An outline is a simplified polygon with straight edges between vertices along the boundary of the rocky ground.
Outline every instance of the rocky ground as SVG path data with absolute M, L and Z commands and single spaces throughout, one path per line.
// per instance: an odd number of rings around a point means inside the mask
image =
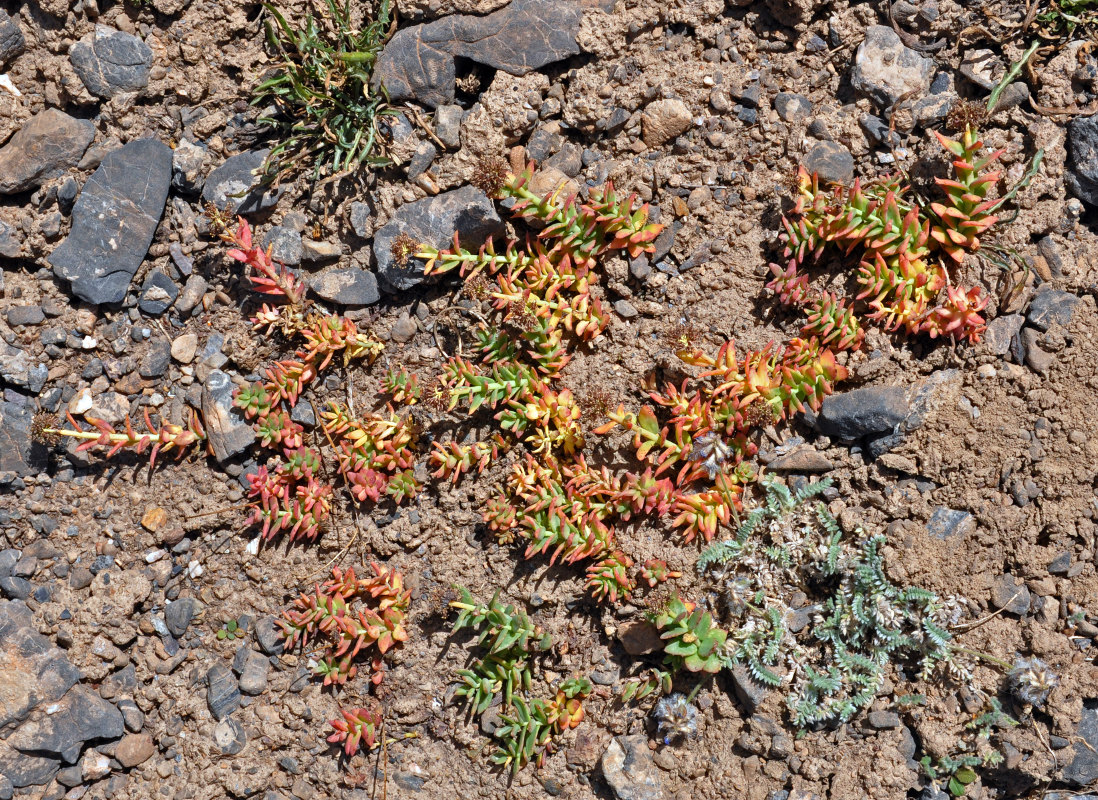
M 454 334 L 451 286 L 394 263 L 388 246 L 400 231 L 434 243 L 504 231 L 498 208 L 468 184 L 480 158 L 522 147 L 547 181 L 583 190 L 609 180 L 648 201 L 665 230 L 651 256 L 607 261 L 597 290 L 615 312 L 609 330 L 570 362 L 564 378 L 581 399 L 595 385 L 635 407 L 641 380 L 655 369 L 674 374 L 668 333 L 687 323 L 713 348 L 730 337 L 751 348 L 796 334 L 797 320 L 776 310 L 763 285 L 798 162 L 833 182 L 903 168 L 920 187 L 944 162 L 932 135 L 962 98 L 983 101 L 1036 35 L 1025 3 L 785 0 L 408 0 L 377 68 L 395 103 L 409 105 L 388 127 L 397 167 L 316 185 L 307 178 L 266 189 L 253 176 L 270 144 L 249 97 L 271 62 L 254 2 L 6 0 L 0 4 L 0 554 L 0 798 L 407 798 L 415 797 L 720 798 L 940 798 L 916 762 L 953 753 L 980 705 L 973 690 L 997 694 L 1002 670 L 978 664 L 970 684 L 893 677 L 868 716 L 796 738 L 779 693 L 754 693 L 724 674 L 699 694 L 700 736 L 680 748 L 658 745 L 644 704 L 618 703 L 622 682 L 644 663 L 630 634 L 644 599 L 615 609 L 585 600 L 580 571 L 522 558 L 486 534 L 479 513 L 498 464 L 479 482 L 433 488 L 407 507 L 355 512 L 344 504 L 318 546 L 262 545 L 244 526 L 244 474 L 257 466 L 251 428 L 228 412 L 233 388 L 280 351 L 248 328 L 246 288 L 201 214 L 207 202 L 248 216 L 281 261 L 302 271 L 317 300 L 369 327 L 388 347 L 371 373 L 333 372 L 326 390 L 368 396 L 389 363 L 433 374 Z M 974 348 L 871 333 L 839 395 L 761 441 L 759 460 L 781 476 L 830 476 L 829 504 L 845 528 L 885 531 L 891 579 L 958 598 L 972 627 L 958 641 L 999 658 L 1040 657 L 1060 678 L 1044 710 L 1009 708 L 1024 724 L 1000 732 L 1005 760 L 967 788 L 969 798 L 1080 796 L 1098 779 L 1098 504 L 1098 419 L 1092 409 L 1098 382 L 1098 115 L 1098 60 L 1085 28 L 1047 40 L 983 128 L 1013 184 L 1041 147 L 1045 161 L 982 257 L 967 260 L 959 278 L 990 293 L 989 331 Z M 597 684 L 583 724 L 539 767 L 511 779 L 488 765 L 490 722 L 470 722 L 452 700 L 453 676 L 469 649 L 446 625 L 445 591 L 453 582 L 522 604 L 559 643 L 549 675 L 583 671 Z M 304 656 L 283 651 L 272 617 L 335 562 L 360 564 L 374 558 L 403 570 L 414 590 L 409 642 L 395 652 L 381 690 L 391 745 L 344 765 L 323 737 L 338 700 L 312 677 Z M 136 455 L 110 459 L 34 442 L 30 422 L 39 410 L 139 422 L 147 409 L 178 423 L 191 407 L 227 421 L 211 430 L 212 455 L 148 469 Z M 657 556 L 684 573 L 682 593 L 701 592 L 693 567 L 698 550 L 652 525 L 622 534 L 637 561 Z M 925 706 L 896 709 L 900 692 L 925 693 Z M 346 706 L 368 693 L 353 683 L 337 697 Z

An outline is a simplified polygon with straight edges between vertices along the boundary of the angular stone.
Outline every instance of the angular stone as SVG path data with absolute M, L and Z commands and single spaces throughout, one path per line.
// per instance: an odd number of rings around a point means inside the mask
M 201 196 L 204 203 L 212 203 L 220 210 L 228 209 L 229 213 L 248 215 L 273 207 L 277 202 L 283 191 L 262 186 L 261 172 L 269 150 L 264 149 L 242 153 L 231 157 L 213 171 L 206 180 Z
M 139 364 L 138 373 L 142 378 L 157 378 L 163 376 L 170 364 L 171 346 L 167 339 L 159 338 L 152 343 Z
M 660 637 L 659 630 L 651 623 L 646 620 L 640 619 L 628 621 L 619 626 L 617 635 L 628 655 L 642 655 L 662 650 L 664 644 Z
M 969 512 L 953 509 L 943 506 L 939 506 L 932 513 L 927 523 L 927 531 L 931 536 L 943 540 L 955 535 L 967 535 L 975 526 L 975 518 Z
M 237 682 L 231 670 L 223 664 L 218 663 L 211 667 L 207 674 L 207 704 L 215 719 L 220 721 L 229 715 L 239 707 L 241 696 Z
M 300 264 L 302 259 L 302 238 L 300 232 L 285 227 L 275 226 L 268 231 L 261 239 L 261 243 L 264 248 L 271 247 L 271 256 L 273 260 L 289 266 L 296 266 Z
M 1076 787 L 1085 787 L 1098 780 L 1098 709 L 1092 701 L 1085 704 L 1076 734 L 1079 740 L 1074 743 L 1074 759 L 1064 768 L 1062 778 L 1064 782 Z
M 345 305 L 362 306 L 376 303 L 380 298 L 377 277 L 370 271 L 354 267 L 339 267 L 311 276 L 308 280 L 309 287 L 316 295 L 325 300 Z
M 1068 123 L 1068 155 L 1066 181 L 1069 190 L 1082 201 L 1092 206 L 1098 206 L 1098 115 L 1088 117 L 1079 117 Z
M 39 786 L 48 783 L 61 767 L 60 759 L 40 754 L 30 754 L 19 752 L 0 741 L 0 789 L 7 781 L 15 789 L 31 786 Z
M 773 471 L 781 471 L 803 473 L 823 473 L 834 469 L 834 465 L 828 458 L 811 446 L 803 446 L 776 458 L 768 464 L 768 468 Z
M 400 29 L 388 42 L 378 60 L 374 76 L 384 86 L 393 101 L 414 99 L 431 108 L 452 103 L 455 95 L 455 57 L 463 58 L 515 75 L 521 75 L 581 52 L 576 40 L 583 11 L 581 5 L 563 0 L 515 0 L 504 8 L 484 16 L 453 14 L 431 22 Z
M 654 762 L 652 753 L 648 746 L 648 737 L 642 734 L 626 736 L 618 736 L 611 741 L 601 759 L 601 768 L 604 778 L 618 800 L 661 800 L 665 796 L 663 788 L 661 772 Z
M 657 147 L 682 134 L 692 126 L 693 118 L 689 109 L 683 101 L 678 99 L 662 99 L 649 103 L 642 116 L 642 136 L 644 143 L 650 147 Z
M 907 390 L 903 387 L 891 386 L 873 386 L 833 395 L 825 399 L 815 426 L 825 435 L 845 441 L 854 441 L 870 435 L 891 432 L 906 419 L 910 409 Z
M 268 616 L 260 619 L 255 626 L 255 638 L 262 652 L 268 656 L 281 654 L 284 649 L 285 640 L 273 617 Z
M 78 163 L 94 138 L 95 128 L 91 121 L 74 118 L 56 109 L 48 109 L 32 117 L 0 150 L 0 194 L 13 194 L 31 189 Z
M 22 254 L 22 244 L 19 231 L 0 218 L 0 258 L 16 259 Z
M 24 52 L 26 43 L 25 38 L 17 22 L 11 18 L 7 12 L 0 8 L 0 68 L 2 68 Z
M 464 248 L 475 250 L 488 236 L 501 234 L 502 223 L 491 200 L 476 188 L 467 185 L 458 189 L 406 204 L 397 209 L 390 221 L 376 232 L 374 238 L 374 254 L 377 264 L 377 276 L 381 289 L 387 292 L 404 291 L 422 283 L 424 279 L 422 261 L 412 258 L 403 266 L 396 263 L 391 252 L 392 245 L 397 236 L 404 233 L 416 241 L 441 248 L 451 244 L 456 231 Z
M 806 171 L 810 174 L 815 173 L 823 183 L 849 184 L 853 180 L 854 170 L 854 160 L 848 149 L 839 143 L 832 141 L 822 141 L 811 148 L 804 158 L 803 164 Z
M 304 239 L 302 243 L 302 261 L 309 264 L 316 264 L 337 259 L 342 255 L 342 246 L 336 242 L 319 241 L 311 239 Z
M 23 602 L 0 600 L 0 731 L 24 719 L 31 710 L 40 704 L 58 701 L 83 676 L 67 659 L 62 651 L 31 627 L 33 618 Z
M 138 306 L 143 313 L 152 316 L 158 316 L 164 313 L 175 301 L 179 294 L 179 289 L 169 277 L 160 271 L 153 271 L 147 277 L 140 291 Z
M 870 726 L 879 730 L 885 730 L 899 728 L 901 725 L 901 720 L 896 712 L 880 710 L 882 711 L 872 711 L 867 716 L 867 720 Z
M 191 364 L 197 351 L 198 339 L 197 334 L 189 333 L 177 337 L 172 343 L 170 352 L 172 357 L 177 361 L 183 364 Z
M 4 577 L 0 579 L 0 595 L 11 600 L 26 600 L 30 595 L 33 590 L 33 586 L 28 580 L 18 577 Z
M 989 353 L 1000 356 L 1006 355 L 1011 350 L 1011 342 L 1021 329 L 1024 319 L 1021 314 L 1009 314 L 995 318 L 989 323 L 983 337 L 983 345 Z
M 186 139 L 181 139 L 173 152 L 172 173 L 172 187 L 178 192 L 189 195 L 196 194 L 201 187 L 201 175 L 208 157 L 208 149 L 200 143 L 194 143 Z
M 1021 616 L 1029 611 L 1031 600 L 1030 591 L 1024 583 L 1016 581 L 1010 573 L 1001 575 L 994 579 L 991 592 L 991 603 L 995 609 L 1004 609 L 1008 612 Z
M 202 412 L 211 446 L 218 461 L 223 462 L 247 449 L 255 439 L 255 432 L 252 427 L 232 404 L 234 387 L 229 375 L 219 370 L 213 370 L 206 379 L 202 394 Z
M 45 316 L 40 305 L 17 305 L 9 307 L 7 314 L 8 324 L 14 327 L 24 325 L 39 325 L 45 320 Z
M 807 98 L 802 95 L 794 93 L 781 92 L 776 95 L 774 101 L 774 107 L 779 116 L 783 121 L 791 123 L 801 122 L 812 113 L 813 105 Z
M 164 208 L 170 183 L 171 149 L 154 139 L 140 139 L 108 154 L 81 191 L 73 210 L 73 224 L 68 237 L 48 258 L 56 276 L 71 282 L 73 293 L 90 304 L 119 303 L 125 297 L 130 281 L 146 255 Z
M 867 28 L 865 39 L 856 52 L 850 78 L 852 87 L 868 95 L 881 109 L 892 107 L 901 97 L 921 97 L 927 93 L 934 70 L 934 61 L 924 57 L 904 45 L 897 33 L 887 26 L 876 25 Z
M 348 217 L 351 227 L 355 234 L 362 238 L 369 238 L 371 234 L 371 229 L 369 223 L 372 215 L 372 211 L 368 203 L 362 202 L 351 202 Z
M 1026 319 L 1029 324 L 1038 330 L 1044 332 L 1054 323 L 1065 327 L 1070 325 L 1081 298 L 1069 292 L 1051 289 L 1044 289 L 1036 294 L 1031 301 L 1026 312 Z
M 234 755 L 243 750 L 247 742 L 247 736 L 242 724 L 233 717 L 229 717 L 220 721 L 213 729 L 212 736 L 215 744 L 223 755 Z
M 165 624 L 169 632 L 176 637 L 182 637 L 186 632 L 196 612 L 200 606 L 199 601 L 192 597 L 183 597 L 169 603 L 165 608 L 164 613 Z
M 267 686 L 270 663 L 266 657 L 253 651 L 248 652 L 238 683 L 241 692 L 245 694 L 255 696 L 266 690 Z
M 84 686 L 75 686 L 46 713 L 37 712 L 20 725 L 7 739 L 7 744 L 20 751 L 38 754 L 66 754 L 88 741 L 119 738 L 124 732 L 124 722 L 121 714 L 116 707 Z
M 101 25 L 96 25 L 94 32 L 86 35 L 70 49 L 70 60 L 75 71 L 91 94 L 107 99 L 119 93 L 137 91 L 147 86 L 153 58 L 152 49 L 135 36 Z
M 743 705 L 747 714 L 753 714 L 758 707 L 764 702 L 769 693 L 768 687 L 756 680 L 751 674 L 749 668 L 744 664 L 740 663 L 735 665 L 731 671 L 734 689 L 737 697 Z
M 34 440 L 31 435 L 33 412 L 30 406 L 17 404 L 6 401 L 0 401 L 0 473 L 12 473 L 21 477 L 38 474 L 46 468 L 48 461 L 48 450 L 45 445 Z
M 142 764 L 156 753 L 156 748 L 151 735 L 147 734 L 127 734 L 119 741 L 116 750 L 115 757 L 122 766 L 128 769 Z

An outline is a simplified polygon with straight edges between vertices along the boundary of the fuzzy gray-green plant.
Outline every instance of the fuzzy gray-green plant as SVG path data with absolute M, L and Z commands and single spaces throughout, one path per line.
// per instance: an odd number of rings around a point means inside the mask
M 941 661 L 955 666 L 946 624 L 946 605 L 930 590 L 896 587 L 884 573 L 880 549 L 885 540 L 880 535 L 845 541 L 837 522 L 822 502 L 809 503 L 831 485 L 829 481 L 808 483 L 794 492 L 771 476 L 763 481 L 764 501 L 747 515 L 734 538 L 712 545 L 699 557 L 699 569 L 710 574 L 727 616 L 737 625 L 730 630 L 725 655 L 729 663 L 744 663 L 756 680 L 773 687 L 788 686 L 787 704 L 794 723 L 802 729 L 820 723 L 846 722 L 873 700 L 883 683 L 889 662 L 915 663 L 925 678 Z M 799 626 L 796 634 L 788 628 L 795 611 L 787 601 L 797 589 L 816 602 L 810 625 Z

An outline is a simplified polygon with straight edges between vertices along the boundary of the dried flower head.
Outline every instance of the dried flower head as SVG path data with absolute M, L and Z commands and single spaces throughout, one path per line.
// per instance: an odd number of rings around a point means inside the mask
M 31 431 L 32 438 L 36 441 L 44 444 L 51 445 L 60 440 L 60 436 L 53 432 L 58 426 L 58 420 L 55 415 L 45 412 L 41 412 L 34 415 L 32 422 Z
M 1017 659 L 1014 667 L 1008 674 L 1008 683 L 1011 694 L 1020 701 L 1039 707 L 1043 707 L 1047 700 L 1050 693 L 1058 684 L 1058 679 L 1046 663 L 1036 657 L 1029 659 Z
M 411 236 L 407 232 L 402 232 L 393 240 L 390 250 L 393 258 L 399 266 L 406 266 L 408 262 L 420 248 L 420 244 Z
M 493 156 L 483 158 L 477 163 L 471 183 L 491 198 L 497 198 L 501 196 L 504 187 L 511 176 L 508 166 L 504 160 L 498 157 Z
M 652 712 L 652 718 L 657 722 L 657 731 L 664 744 L 671 744 L 695 738 L 697 734 L 697 709 L 680 693 L 675 693 L 667 697 L 662 698 L 656 705 Z
M 982 128 L 988 117 L 988 111 L 985 102 L 973 100 L 961 99 L 952 107 L 946 118 L 946 124 L 949 129 L 963 132 L 967 127 Z

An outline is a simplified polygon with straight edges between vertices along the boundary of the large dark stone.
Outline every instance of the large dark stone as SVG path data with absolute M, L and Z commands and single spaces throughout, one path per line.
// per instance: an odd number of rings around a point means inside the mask
M 269 150 L 259 150 L 246 152 L 230 157 L 207 177 L 201 196 L 204 203 L 211 203 L 221 210 L 228 209 L 229 213 L 248 215 L 273 207 L 283 191 L 262 186 L 261 172 Z
M 40 754 L 28 754 L 15 750 L 0 741 L 0 789 L 5 779 L 14 788 L 43 785 L 49 782 L 59 770 L 61 765 L 60 759 Z
M 465 58 L 515 75 L 522 75 L 546 65 L 580 53 L 576 40 L 583 12 L 582 5 L 564 0 L 515 0 L 507 6 L 486 16 L 450 15 L 428 23 L 399 30 L 386 45 L 378 61 L 374 77 L 383 84 L 394 101 L 414 99 L 432 108 L 453 102 L 455 92 L 455 57 Z
M 124 721 L 122 715 L 115 706 L 84 686 L 75 686 L 47 713 L 37 712 L 20 725 L 7 740 L 7 744 L 20 751 L 38 754 L 55 754 L 59 756 L 77 749 L 85 742 L 103 739 L 114 739 L 124 735 Z
M 1068 123 L 1068 155 L 1066 181 L 1069 190 L 1084 202 L 1092 206 L 1098 206 L 1098 115 L 1094 116 L 1077 118 Z
M 220 721 L 229 715 L 239 707 L 241 697 L 237 681 L 230 669 L 223 664 L 219 663 L 211 667 L 207 674 L 207 700 L 208 706 L 214 718 Z
M 1074 747 L 1075 757 L 1063 772 L 1063 780 L 1070 785 L 1077 787 L 1084 787 L 1098 780 L 1098 708 L 1093 701 L 1085 705 L 1076 734 L 1080 741 L 1076 741 Z
M 25 38 L 17 22 L 11 18 L 7 12 L 0 8 L 0 69 L 25 51 Z
M 56 109 L 47 109 L 28 120 L 23 126 L 0 150 L 0 194 L 12 194 L 25 191 L 40 185 L 46 180 L 77 164 L 94 138 L 95 129 L 91 121 L 74 118 Z
M 96 25 L 94 32 L 88 34 L 71 47 L 70 60 L 75 71 L 91 94 L 107 99 L 119 93 L 137 91 L 147 86 L 153 57 L 152 49 L 137 37 L 102 25 Z
M 0 731 L 25 719 L 30 711 L 40 704 L 53 702 L 63 697 L 82 675 L 66 658 L 63 652 L 32 628 L 33 616 L 23 602 L 0 600 L 0 727 Z
M 219 370 L 214 370 L 208 376 L 203 387 L 202 398 L 202 412 L 206 425 L 207 434 L 217 460 L 222 462 L 242 452 L 250 446 L 255 438 L 255 432 L 252 427 L 232 404 L 234 387 L 229 375 Z
M 48 456 L 47 448 L 42 444 L 32 440 L 31 429 L 33 414 L 30 407 L 0 400 L 0 473 L 13 472 L 20 477 L 37 474 L 46 467 Z
M 376 303 L 380 298 L 377 278 L 372 272 L 354 267 L 341 267 L 332 269 L 310 277 L 308 281 L 310 288 L 316 295 L 325 300 L 351 306 L 362 306 Z
M 171 175 L 172 150 L 154 139 L 140 139 L 109 153 L 81 191 L 73 210 L 73 223 L 68 238 L 47 258 L 58 277 L 71 282 L 73 293 L 91 304 L 120 303 L 125 296 L 131 280 L 147 253 L 163 211 Z
M 910 409 L 907 397 L 908 393 L 906 387 L 892 386 L 873 386 L 830 396 L 824 400 L 817 422 L 818 429 L 826 435 L 846 441 L 854 441 L 870 435 L 891 432 L 907 417 Z
M 403 232 L 418 242 L 441 248 L 451 245 L 455 231 L 463 247 L 475 250 L 489 236 L 502 232 L 502 223 L 491 200 L 475 187 L 468 186 L 403 205 L 395 212 L 392 219 L 374 234 L 374 252 L 377 263 L 377 276 L 382 290 L 389 292 L 402 291 L 416 286 L 424 280 L 422 261 L 412 258 L 403 266 L 395 262 L 391 250 L 393 242 Z
M 1069 292 L 1049 288 L 1045 288 L 1034 296 L 1026 313 L 1026 319 L 1029 324 L 1040 331 L 1047 331 L 1051 324 L 1055 323 L 1066 327 L 1071 323 L 1073 316 L 1080 301 L 1079 297 Z
M 854 160 L 848 149 L 841 144 L 831 141 L 822 141 L 815 145 L 805 156 L 803 163 L 806 170 L 809 174 L 816 174 L 822 183 L 831 183 L 848 184 L 853 180 L 854 168 Z

